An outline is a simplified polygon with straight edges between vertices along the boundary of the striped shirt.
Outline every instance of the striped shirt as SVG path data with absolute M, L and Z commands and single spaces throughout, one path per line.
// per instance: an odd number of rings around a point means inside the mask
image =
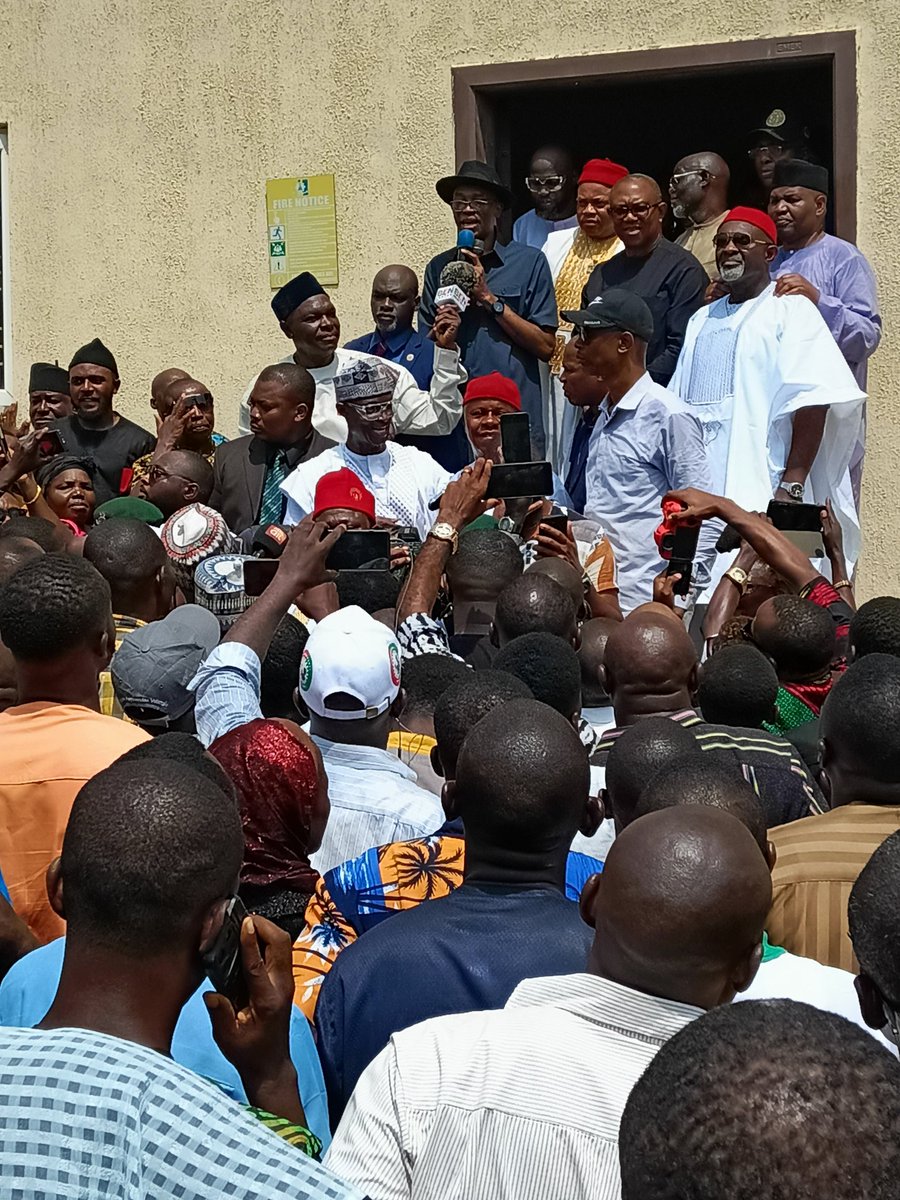
M 858 966 L 849 937 L 847 910 L 851 888 L 874 851 L 888 837 L 900 828 L 900 806 L 852 804 L 769 831 L 778 856 L 773 873 L 773 902 L 766 929 L 772 941 L 796 954 L 856 973 Z
M 703 1010 L 647 995 L 590 974 L 524 980 L 502 1010 L 438 1017 L 396 1034 L 359 1080 L 325 1161 L 333 1172 L 382 1200 L 574 1200 L 618 1200 L 620 1189 L 617 1144 L 620 1116 L 632 1087 L 662 1045 Z
M 692 708 L 668 716 L 692 731 L 702 749 L 728 752 L 738 760 L 744 778 L 750 783 L 760 800 L 769 828 L 824 811 L 825 806 L 821 794 L 797 750 L 782 737 L 762 730 L 706 724 Z M 605 769 L 607 757 L 615 741 L 625 730 L 619 726 L 605 732 L 591 758 L 592 767 Z

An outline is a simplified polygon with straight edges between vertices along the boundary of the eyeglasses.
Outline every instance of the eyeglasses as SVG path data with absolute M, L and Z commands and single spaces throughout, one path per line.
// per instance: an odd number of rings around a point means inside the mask
M 476 200 L 452 201 L 450 207 L 454 213 L 461 214 L 467 210 L 471 210 L 479 213 L 487 211 L 495 201 L 484 199 L 474 199 Z
M 154 465 L 150 467 L 148 474 L 148 482 L 153 483 L 175 478 L 181 479 L 189 482 L 194 482 L 187 477 L 176 472 L 169 472 L 158 465 Z
M 669 180 L 670 184 L 676 184 L 678 181 L 696 176 L 709 175 L 709 172 L 704 169 L 695 169 L 695 170 L 678 173 L 673 173 Z
M 393 401 L 392 398 L 382 401 L 376 401 L 368 403 L 348 402 L 355 412 L 359 414 L 363 420 L 372 421 L 378 420 L 385 416 L 393 416 Z
M 539 176 L 527 176 L 525 182 L 529 191 L 534 192 L 544 191 L 551 192 L 559 191 L 563 187 L 565 180 L 564 176 L 557 175 L 543 177 Z
M 747 152 L 749 158 L 754 159 L 764 154 L 776 159 L 784 157 L 790 153 L 790 149 L 786 146 L 774 143 L 768 144 L 768 143 L 749 149 Z
M 630 214 L 641 220 L 645 219 L 653 209 L 660 207 L 661 202 L 649 203 L 641 202 L 630 204 L 619 204 L 609 207 L 609 211 L 613 218 L 621 220 Z
M 767 245 L 768 243 L 762 240 L 753 238 L 750 234 L 743 232 L 737 232 L 733 233 L 717 233 L 712 241 L 716 249 L 724 249 L 732 242 L 737 249 L 748 249 L 752 244 Z

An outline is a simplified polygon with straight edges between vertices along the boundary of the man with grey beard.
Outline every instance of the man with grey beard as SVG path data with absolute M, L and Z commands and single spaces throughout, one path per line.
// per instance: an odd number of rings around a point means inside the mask
M 683 157 L 675 166 L 669 182 L 669 192 L 672 214 L 676 221 L 685 223 L 686 228 L 674 242 L 695 256 L 712 280 L 718 278 L 714 240 L 728 207 L 729 166 L 719 155 L 706 151 Z
M 695 314 L 688 323 L 684 345 L 670 386 L 701 420 L 714 490 L 751 511 L 765 510 L 770 500 L 824 504 L 829 497 L 842 527 L 848 565 L 852 570 L 859 548 L 859 523 L 847 466 L 858 436 L 864 397 L 817 308 L 803 295 L 777 295 L 768 270 L 776 252 L 776 230 L 771 217 L 759 210 L 740 206 L 727 213 L 715 237 L 717 269 L 728 294 Z M 728 564 L 720 561 L 719 574 Z

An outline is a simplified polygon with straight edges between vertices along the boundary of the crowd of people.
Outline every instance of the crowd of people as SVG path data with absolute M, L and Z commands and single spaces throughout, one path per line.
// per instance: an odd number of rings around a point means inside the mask
M 116 411 L 119 364 L 99 337 L 58 363 L 33 364 L 27 410 L 0 413 L 0 1173 L 13 1196 L 302 1197 L 318 1200 L 574 1200 L 885 1200 L 897 1196 L 900 1142 L 900 597 L 855 602 L 867 363 L 882 335 L 873 272 L 857 248 L 827 232 L 830 182 L 795 122 L 777 108 L 747 136 L 755 193 L 732 195 L 728 163 L 710 151 L 683 154 L 666 185 L 599 156 L 579 165 L 562 147 L 538 147 L 525 180 L 534 206 L 509 226 L 512 191 L 489 164 L 472 160 L 435 184 L 458 240 L 418 270 L 386 264 L 371 283 L 372 330 L 344 344 L 333 300 L 309 271 L 287 282 L 270 303 L 292 353 L 257 370 L 219 429 L 211 386 L 164 363 L 149 385 L 153 434 Z

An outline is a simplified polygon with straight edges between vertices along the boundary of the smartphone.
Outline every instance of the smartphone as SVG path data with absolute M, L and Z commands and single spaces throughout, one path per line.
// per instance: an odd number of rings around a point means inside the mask
M 38 446 L 41 457 L 48 458 L 63 452 L 64 448 L 62 440 L 58 431 L 54 430 L 47 430 L 40 434 L 38 441 Z
M 498 499 L 530 498 L 545 497 L 553 491 L 552 467 L 549 461 L 499 463 L 493 467 L 488 488 L 491 497 Z
M 260 596 L 272 580 L 278 568 L 279 559 L 263 559 L 249 558 L 244 561 L 243 570 L 244 591 L 247 596 L 256 597 Z
M 820 506 L 815 504 L 773 501 L 768 504 L 767 514 L 775 528 L 779 530 L 796 546 L 810 558 L 823 557 L 825 553 L 820 510 Z
M 666 575 L 680 574 L 681 578 L 673 587 L 673 594 L 683 596 L 687 594 L 691 586 L 693 562 L 696 552 L 701 526 L 677 526 L 671 537 L 671 550 Z
M 227 903 L 222 926 L 214 942 L 202 956 L 202 965 L 215 990 L 231 1001 L 236 1012 L 249 1004 L 249 992 L 242 965 L 240 935 L 243 920 L 249 914 L 239 897 L 233 895 Z
M 556 530 L 565 537 L 568 532 L 568 516 L 564 513 L 560 513 L 541 518 L 540 525 L 546 525 Z
M 390 530 L 374 529 L 370 530 L 346 530 L 330 550 L 325 564 L 328 569 L 341 571 L 346 570 L 388 570 L 390 563 Z
M 500 417 L 501 444 L 504 464 L 529 462 L 532 458 L 530 428 L 530 419 L 527 412 L 505 414 Z

